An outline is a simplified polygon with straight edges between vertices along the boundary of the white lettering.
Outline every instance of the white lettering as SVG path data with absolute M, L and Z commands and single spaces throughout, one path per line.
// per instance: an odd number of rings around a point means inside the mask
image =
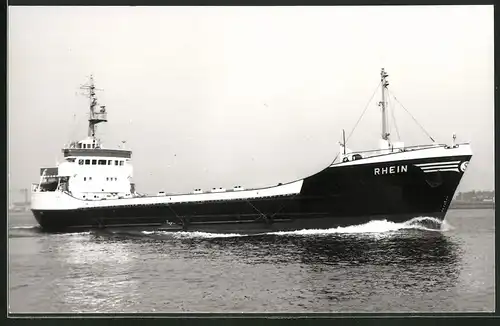
M 408 166 L 406 165 L 400 165 L 398 166 L 393 166 L 381 168 L 374 168 L 374 175 L 383 175 L 390 174 L 403 173 L 408 171 Z

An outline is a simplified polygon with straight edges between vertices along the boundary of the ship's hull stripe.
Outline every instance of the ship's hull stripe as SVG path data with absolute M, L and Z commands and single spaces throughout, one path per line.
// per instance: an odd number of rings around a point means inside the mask
M 448 162 L 437 162 L 429 163 L 415 164 L 416 166 L 423 167 L 439 166 L 446 165 L 457 165 L 461 162 L 459 161 L 450 161 Z
M 458 164 L 453 164 L 455 165 L 448 165 L 430 166 L 424 166 L 424 167 L 417 165 L 416 166 L 421 168 L 421 169 L 425 171 L 426 170 L 442 168 L 458 168 Z
M 445 171 L 461 172 L 457 169 L 459 168 L 449 168 L 447 169 L 430 169 L 422 171 L 425 173 L 436 172 L 447 172 Z

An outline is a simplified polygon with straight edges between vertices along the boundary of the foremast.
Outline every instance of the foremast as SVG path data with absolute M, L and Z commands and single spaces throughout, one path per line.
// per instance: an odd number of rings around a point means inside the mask
M 96 90 L 100 90 L 95 87 L 93 75 L 90 75 L 88 83 L 79 88 L 86 90 L 87 92 L 86 96 L 90 99 L 89 111 L 89 117 L 88 122 L 89 120 L 88 131 L 88 136 L 95 139 L 96 130 L 97 124 L 103 122 L 107 122 L 107 116 L 106 107 L 103 105 L 99 106 L 99 108 L 97 111 L 98 103 L 96 95 Z
M 381 89 L 382 97 L 380 102 L 379 103 L 380 108 L 381 106 L 382 120 L 382 135 L 381 133 L 382 139 L 388 144 L 386 145 L 390 145 L 390 141 L 389 138 L 390 134 L 388 131 L 388 123 L 387 108 L 386 93 L 389 82 L 387 81 L 387 77 L 389 76 L 386 72 L 384 68 L 382 68 L 381 71 Z

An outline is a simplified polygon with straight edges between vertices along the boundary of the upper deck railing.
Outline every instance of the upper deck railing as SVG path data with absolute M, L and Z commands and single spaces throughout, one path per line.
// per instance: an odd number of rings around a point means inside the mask
M 354 151 L 350 150 L 349 153 L 344 154 L 340 153 L 336 158 L 333 163 L 334 164 L 343 163 L 341 162 L 337 162 L 337 158 L 344 156 L 352 156 L 357 154 L 361 156 L 355 159 L 360 159 L 373 157 L 378 156 L 388 155 L 396 153 L 428 149 L 435 148 L 455 148 L 461 145 L 470 145 L 466 142 L 464 143 L 458 143 L 454 145 L 442 144 L 434 144 L 420 145 L 397 147 L 391 147 L 387 149 L 379 149 L 359 151 Z

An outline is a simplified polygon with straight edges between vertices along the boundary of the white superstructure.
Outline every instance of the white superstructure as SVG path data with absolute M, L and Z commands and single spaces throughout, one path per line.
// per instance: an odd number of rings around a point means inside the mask
M 162 190 L 153 196 L 140 195 L 136 193 L 133 178 L 132 154 L 131 150 L 104 147 L 100 140 L 96 136 L 96 124 L 107 121 L 107 114 L 105 106 L 98 106 L 93 78 L 91 75 L 89 83 L 81 87 L 89 92 L 90 106 L 88 136 L 82 140 L 72 142 L 63 148 L 64 161 L 55 167 L 45 168 L 40 168 L 40 182 L 32 185 L 31 208 L 35 210 L 59 210 L 97 207 L 151 205 L 190 202 L 230 200 L 245 200 L 250 198 L 292 195 L 300 193 L 303 180 L 299 180 L 281 185 L 258 189 L 246 189 L 238 185 L 228 189 L 221 187 L 203 190 L 198 188 L 188 194 L 182 194 L 170 195 Z
M 96 124 L 107 121 L 107 114 L 105 106 L 98 106 L 93 77 L 90 75 L 90 83 L 81 87 L 88 91 L 88 96 L 90 100 L 89 125 L 87 138 L 79 141 L 74 141 L 63 148 L 64 161 L 55 167 L 45 168 L 40 168 L 40 182 L 32 185 L 32 208 L 36 208 L 40 204 L 39 195 L 42 194 L 46 201 L 49 194 L 64 193 L 75 199 L 84 200 L 96 200 L 130 198 L 136 193 L 132 182 L 133 172 L 131 158 L 132 152 L 128 150 L 115 148 L 106 148 L 96 136 Z

